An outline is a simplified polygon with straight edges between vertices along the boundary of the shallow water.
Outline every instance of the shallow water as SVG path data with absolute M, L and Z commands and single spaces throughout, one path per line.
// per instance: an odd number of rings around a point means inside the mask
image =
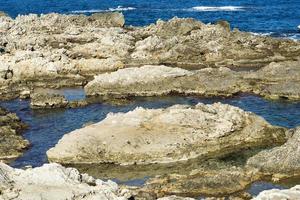
M 91 14 L 95 12 L 112 11 L 120 11 L 124 13 L 128 25 L 147 25 L 154 22 L 158 19 L 169 19 L 175 16 L 182 17 L 192 17 L 200 20 L 206 23 L 213 22 L 223 19 L 229 21 L 233 27 L 237 27 L 243 31 L 247 31 L 282 37 L 286 37 L 294 39 L 300 39 L 300 33 L 297 27 L 300 23 L 300 4 L 299 0 L 267 0 L 263 1 L 259 0 L 224 0 L 220 1 L 214 0 L 167 0 L 117 0 L 113 1 L 103 0 L 38 0 L 40 1 L 32 0 L 0 0 L 0 9 L 8 13 L 15 18 L 18 14 L 39 13 L 46 13 L 55 12 L 62 13 Z
M 0 102 L 0 105 L 17 114 L 25 123 L 29 125 L 29 129 L 24 133 L 24 137 L 30 141 L 32 146 L 23 156 L 12 163 L 13 167 L 23 167 L 27 165 L 40 166 L 47 161 L 45 154 L 48 149 L 54 146 L 63 135 L 74 130 L 82 127 L 85 123 L 92 122 L 97 122 L 105 118 L 109 112 L 126 112 L 140 106 L 147 108 L 161 108 L 170 106 L 176 104 L 185 104 L 194 105 L 200 102 L 207 103 L 221 102 L 230 104 L 255 113 L 263 117 L 272 124 L 290 128 L 300 125 L 300 102 L 284 101 L 270 101 L 254 95 L 241 95 L 233 98 L 211 98 L 189 97 L 174 96 L 164 97 L 157 97 L 139 98 L 125 105 L 114 105 L 98 103 L 99 104 L 92 104 L 84 108 L 66 109 L 40 110 L 31 110 L 29 106 L 30 101 L 17 99 L 12 101 Z M 85 96 L 83 89 L 66 89 L 61 91 L 69 100 L 83 99 Z
M 194 105 L 200 102 L 209 104 L 217 102 L 227 103 L 255 113 L 263 117 L 272 124 L 292 128 L 300 125 L 300 102 L 284 101 L 270 101 L 254 95 L 241 95 L 231 98 L 208 98 L 175 96 L 163 97 L 138 98 L 126 105 L 93 104 L 83 108 L 67 109 L 41 110 L 32 110 L 30 109 L 28 100 L 16 100 L 0 102 L 0 106 L 4 107 L 12 112 L 16 112 L 25 123 L 29 125 L 29 129 L 24 133 L 24 137 L 29 140 L 32 146 L 29 150 L 25 152 L 23 156 L 11 163 L 11 166 L 20 168 L 29 165 L 34 167 L 39 166 L 47 162 L 46 151 L 55 145 L 63 135 L 74 130 L 82 127 L 85 123 L 92 122 L 97 122 L 103 119 L 110 112 L 126 112 L 140 106 L 147 108 L 161 108 L 170 106 L 176 104 L 185 104 Z M 63 94 L 70 100 L 83 99 L 85 96 L 83 89 L 64 89 L 59 92 Z M 120 183 L 124 183 L 130 185 L 141 185 L 149 178 L 141 175 L 137 172 L 129 178 L 127 176 L 125 181 L 115 180 Z M 253 194 L 257 194 L 264 189 L 277 188 L 284 188 L 283 186 L 275 185 L 263 182 L 259 182 L 252 185 L 249 190 Z

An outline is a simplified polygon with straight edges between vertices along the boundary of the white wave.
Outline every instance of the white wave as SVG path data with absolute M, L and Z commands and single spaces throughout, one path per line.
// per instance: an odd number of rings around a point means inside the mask
M 106 10 L 97 9 L 85 10 L 79 10 L 71 11 L 71 13 L 96 13 L 100 12 L 119 11 L 123 11 L 134 10 L 137 8 L 131 7 L 127 7 L 119 6 L 116 8 L 110 8 Z
M 71 11 L 71 13 L 94 13 L 101 12 L 105 12 L 106 10 L 93 9 L 91 10 L 79 10 Z
M 221 6 L 217 7 L 213 6 L 195 6 L 197 7 L 193 7 L 190 9 L 189 10 L 202 12 L 215 11 L 245 11 L 246 8 L 241 6 Z
M 123 11 L 134 10 L 137 8 L 131 7 L 125 7 L 119 6 L 116 8 L 109 8 L 109 11 Z
M 264 33 L 250 32 L 252 34 L 258 36 L 270 36 L 274 33 L 272 32 Z
M 298 25 L 298 29 L 300 29 L 300 25 Z

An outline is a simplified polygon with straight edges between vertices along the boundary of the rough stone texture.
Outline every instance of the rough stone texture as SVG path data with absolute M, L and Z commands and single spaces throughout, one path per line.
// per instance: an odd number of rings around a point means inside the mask
M 31 108 L 35 109 L 44 108 L 63 108 L 67 107 L 68 103 L 68 102 L 63 95 L 47 93 L 35 93 L 31 95 L 31 102 L 30 104 Z
M 127 164 L 167 163 L 198 158 L 216 157 L 246 148 L 272 145 L 285 142 L 285 129 L 271 126 L 263 119 L 253 114 L 232 106 L 218 103 L 211 105 L 198 104 L 197 106 L 189 106 L 179 105 L 164 109 L 148 109 L 138 108 L 133 111 L 127 113 L 109 114 L 106 119 L 96 124 L 77 130 L 65 135 L 54 148 L 50 149 L 47 153 L 49 160 L 53 162 L 68 163 L 104 163 Z
M 172 94 L 176 93 L 184 95 L 191 95 L 195 94 L 203 96 L 231 96 L 238 93 L 246 92 L 258 94 L 264 97 L 274 99 L 289 99 L 293 100 L 300 99 L 300 66 L 300 60 L 295 61 L 273 62 L 257 71 L 235 71 L 225 67 L 213 68 L 206 68 L 199 70 L 185 70 L 180 68 L 176 68 L 164 66 L 149 65 L 138 68 L 133 68 L 119 69 L 119 71 L 97 75 L 94 80 L 89 82 L 84 88 L 88 96 L 100 96 L 104 98 L 111 97 L 117 98 L 119 97 L 142 96 L 150 96 Z
M 29 143 L 26 139 L 25 141 L 21 135 L 22 130 L 26 129 L 26 125 L 20 121 L 16 114 L 12 113 L 10 113 L 6 110 L 2 108 L 0 108 L 0 160 L 8 161 L 12 159 L 16 158 L 21 155 L 25 148 L 26 149 L 29 145 Z
M 56 90 L 37 88 L 34 92 L 34 93 L 30 95 L 31 99 L 30 107 L 33 109 L 41 109 L 60 108 L 72 108 L 83 107 L 88 105 L 88 102 L 85 100 L 75 100 L 71 101 L 67 100 L 63 94 L 59 94 Z M 23 95 L 22 92 L 21 95 Z
M 179 68 L 175 68 L 164 66 L 145 66 L 138 68 L 128 68 L 119 70 L 115 72 L 103 74 L 96 76 L 94 80 L 88 83 L 85 87 L 86 94 L 89 96 L 116 97 L 114 98 L 133 96 L 151 96 L 173 94 L 175 93 L 187 95 L 194 94 L 206 96 L 213 96 L 217 95 L 230 96 L 239 92 L 242 90 L 247 91 L 249 86 L 246 81 L 244 81 L 239 73 L 233 71 L 228 68 L 221 67 L 219 68 L 207 68 L 194 71 L 190 71 Z
M 294 132 L 292 137 L 284 144 L 281 146 L 275 147 L 272 149 L 262 151 L 248 160 L 247 165 L 250 167 L 256 168 L 263 174 L 268 176 L 272 176 L 273 180 L 277 181 L 279 179 L 296 176 L 300 175 L 300 135 L 300 128 L 297 128 Z M 292 131 L 289 132 L 292 133 Z
M 135 37 L 144 39 L 137 42 L 135 50 L 131 56 L 134 61 L 138 63 L 165 63 L 182 66 L 189 66 L 199 68 L 199 66 L 205 67 L 209 66 L 242 67 L 262 66 L 273 61 L 287 60 L 287 57 L 299 55 L 299 46 L 297 47 L 291 41 L 285 40 L 278 40 L 267 37 L 258 37 L 249 33 L 245 33 L 235 30 L 230 32 L 228 28 L 221 24 L 213 25 L 207 25 L 192 19 L 182 19 L 174 18 L 166 22 L 160 20 L 155 24 L 138 30 L 132 33 Z
M 15 19 L 8 17 L 0 17 L 0 98 L 5 99 L 18 97 L 25 87 L 33 88 L 38 87 L 57 87 L 85 85 L 90 80 L 92 76 L 126 67 L 139 67 L 145 65 L 168 65 L 180 67 L 190 70 L 194 69 L 226 67 L 237 69 L 252 69 L 252 67 L 261 68 L 270 63 L 299 59 L 300 49 L 299 41 L 283 40 L 253 35 L 249 33 L 244 33 L 237 30 L 230 31 L 230 25 L 225 22 L 219 22 L 215 25 L 205 24 L 193 19 L 181 19 L 175 18 L 166 22 L 160 20 L 155 24 L 144 27 L 124 27 L 124 19 L 122 14 L 116 13 L 103 13 L 90 16 L 78 15 L 71 15 L 49 14 L 39 16 L 34 14 L 19 16 Z M 271 92 L 275 94 L 279 91 L 291 86 L 286 84 L 279 87 L 267 89 L 261 88 L 257 91 Z M 218 91 L 205 91 L 214 95 L 224 95 Z M 214 80 L 213 72 L 206 79 Z M 196 88 L 186 88 L 191 91 Z M 189 83 L 186 87 L 191 87 Z
M 192 170 L 194 171 L 189 171 L 189 174 L 170 174 L 162 176 L 158 176 L 149 180 L 146 184 L 139 192 L 154 194 L 159 197 L 173 194 L 181 196 L 189 196 L 196 197 L 200 195 L 207 196 L 218 196 L 234 194 L 238 196 L 237 192 L 243 191 L 254 181 L 258 178 L 253 171 L 247 171 L 243 168 L 234 166 L 222 168 L 213 168 L 216 166 L 209 166 L 213 169 L 206 168 L 202 169 L 201 168 Z M 241 193 L 240 196 L 246 196 Z M 249 196 L 245 198 L 246 200 Z
M 300 60 L 295 61 L 273 62 L 261 69 L 254 73 L 249 73 L 251 74 L 244 77 L 252 79 L 253 86 L 253 90 L 257 93 L 268 98 L 275 99 L 283 98 L 290 99 L 300 99 L 300 88 L 299 90 L 300 82 Z
M 57 164 L 46 164 L 41 167 L 26 170 L 14 169 L 0 162 L 0 199 L 4 200 L 9 199 L 30 200 L 34 199 L 39 200 L 80 200 L 78 199 L 93 200 L 97 199 L 106 200 L 127 200 L 130 196 L 129 192 L 124 190 L 119 189 L 117 184 L 111 181 L 105 182 L 99 179 L 95 179 L 85 174 L 80 174 L 75 168 L 65 168 Z
M 298 185 L 290 189 L 281 190 L 277 189 L 267 190 L 260 193 L 257 197 L 253 198 L 253 200 L 290 200 L 299 200 L 300 198 L 300 186 Z

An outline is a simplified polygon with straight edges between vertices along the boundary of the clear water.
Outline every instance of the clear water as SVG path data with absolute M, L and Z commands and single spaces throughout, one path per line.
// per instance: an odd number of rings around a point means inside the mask
M 109 112 L 127 112 L 139 106 L 149 108 L 161 108 L 170 106 L 176 104 L 185 104 L 194 105 L 200 102 L 207 103 L 222 102 L 237 106 L 245 110 L 253 112 L 263 117 L 272 124 L 292 128 L 300 125 L 300 102 L 280 101 L 269 101 L 253 95 L 244 95 L 236 97 L 224 99 L 218 98 L 178 97 L 180 96 L 162 97 L 139 98 L 129 104 L 120 106 L 105 104 L 93 104 L 84 108 L 68 109 L 44 110 L 32 110 L 30 109 L 28 100 L 16 100 L 4 102 L 0 102 L 0 105 L 8 109 L 12 112 L 16 112 L 25 123 L 29 125 L 29 129 L 23 135 L 31 142 L 32 146 L 23 156 L 11 164 L 15 167 L 23 167 L 27 165 L 31 165 L 35 167 L 47 162 L 46 151 L 55 145 L 64 134 L 82 127 L 85 123 L 92 122 L 97 122 L 105 118 Z M 62 91 L 68 99 L 80 99 L 84 98 L 84 91 L 81 89 L 70 89 Z
M 82 127 L 85 123 L 92 122 L 97 122 L 103 119 L 110 112 L 126 112 L 140 106 L 147 108 L 161 108 L 170 106 L 176 104 L 185 104 L 194 105 L 200 102 L 209 104 L 217 102 L 227 103 L 255 113 L 263 117 L 272 124 L 292 128 L 300 125 L 300 102 L 282 101 L 269 101 L 257 96 L 249 95 L 242 95 L 232 98 L 211 98 L 189 97 L 174 96 L 164 97 L 138 98 L 128 104 L 119 106 L 99 103 L 90 105 L 84 108 L 47 110 L 32 110 L 30 109 L 28 100 L 20 100 L 4 101 L 0 102 L 0 106 L 7 108 L 12 112 L 16 112 L 25 123 L 29 125 L 29 129 L 24 133 L 24 137 L 29 140 L 32 146 L 29 150 L 25 152 L 23 156 L 11 163 L 12 166 L 20 168 L 29 165 L 34 167 L 39 166 L 47 162 L 46 151 L 55 145 L 63 135 L 74 130 Z M 255 182 L 248 190 L 252 195 L 256 195 L 260 192 L 266 189 L 279 188 L 285 188 L 285 186 L 262 182 Z M 60 92 L 70 100 L 82 99 L 86 97 L 82 89 L 67 89 Z M 127 181 L 121 181 L 114 179 L 116 182 L 130 185 L 142 185 L 149 177 L 139 178 L 131 179 Z
M 77 13 L 90 14 L 94 12 L 114 10 L 121 11 L 124 13 L 128 25 L 147 25 L 154 22 L 158 19 L 169 19 L 175 16 L 182 17 L 192 17 L 200 20 L 206 23 L 210 22 L 214 22 L 221 19 L 228 20 L 232 25 L 232 27 L 238 27 L 240 30 L 266 34 L 281 37 L 287 37 L 295 39 L 300 39 L 300 33 L 297 27 L 300 23 L 300 0 L 267 0 L 263 1 L 259 0 L 186 0 L 118 0 L 111 1 L 105 0 L 24 0 L 0 0 L 0 9 L 8 13 L 15 18 L 18 14 L 39 13 L 48 13 L 52 12 L 65 13 Z

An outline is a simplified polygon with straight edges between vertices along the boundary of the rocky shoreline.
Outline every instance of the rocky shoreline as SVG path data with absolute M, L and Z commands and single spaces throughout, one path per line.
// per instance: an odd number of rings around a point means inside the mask
M 279 99 L 300 100 L 300 42 L 255 35 L 230 28 L 230 23 L 223 21 L 213 24 L 205 24 L 196 20 L 174 18 L 168 21 L 159 20 L 154 24 L 144 27 L 125 26 L 124 16 L 120 13 L 99 13 L 89 16 L 52 14 L 40 15 L 30 14 L 13 19 L 0 12 L 0 100 L 19 98 L 30 98 L 30 109 L 66 109 L 86 106 L 95 99 L 101 101 L 116 102 L 142 96 L 154 96 L 175 95 L 220 96 L 227 97 L 242 93 L 253 93 L 269 99 Z M 299 147 L 300 128 L 290 129 L 271 125 L 261 117 L 233 106 L 219 103 L 210 105 L 200 104 L 194 106 L 180 105 L 158 109 L 137 108 L 130 112 L 110 114 L 103 120 L 66 134 L 47 154 L 49 161 L 54 163 L 31 169 L 14 169 L 0 162 L 0 199 L 97 199 L 120 200 L 147 199 L 175 200 L 196 198 L 203 195 L 212 199 L 252 199 L 251 195 L 244 191 L 254 182 L 261 180 L 278 181 L 300 175 L 300 153 Z M 20 135 L 25 126 L 16 115 L 0 108 L 0 160 L 7 162 L 20 156 L 30 143 Z M 126 171 L 135 171 L 141 177 L 151 176 L 144 185 L 138 187 L 120 186 L 110 180 L 106 182 L 81 173 L 73 168 L 65 168 L 59 164 L 72 165 L 80 169 L 79 165 L 110 165 L 109 170 L 98 171 L 103 178 L 127 176 Z M 76 86 L 83 87 L 88 98 L 83 100 L 67 100 L 65 96 L 55 93 L 50 89 Z M 289 190 L 276 190 L 263 192 L 254 199 L 272 199 L 287 195 L 291 198 L 298 195 L 298 186 Z
M 0 161 L 8 162 L 22 155 L 22 152 L 28 148 L 29 144 L 29 142 L 22 137 L 21 134 L 27 127 L 17 116 L 16 114 L 8 112 L 8 111 L 0 107 Z
M 229 23 L 222 21 L 214 25 L 208 24 L 192 19 L 183 19 L 175 18 L 165 22 L 160 20 L 155 24 L 144 27 L 124 27 L 125 20 L 123 15 L 119 13 L 100 13 L 88 17 L 83 15 L 65 15 L 55 14 L 18 16 L 15 20 L 5 15 L 0 17 L 0 89 L 1 99 L 9 99 L 19 97 L 25 91 L 32 91 L 37 87 L 54 88 L 83 86 L 90 82 L 87 87 L 88 95 L 110 96 L 115 93 L 122 96 L 159 95 L 172 92 L 187 95 L 192 94 L 217 96 L 222 95 L 227 96 L 242 92 L 250 92 L 270 98 L 278 98 L 299 99 L 299 69 L 300 42 L 255 35 L 237 30 L 230 30 Z M 134 77 L 134 73 L 146 73 L 148 77 L 143 85 L 149 87 L 155 82 L 156 87 L 161 86 L 163 90 L 158 92 L 156 88 L 149 88 L 150 92 L 140 93 L 136 85 L 141 81 L 131 82 L 132 92 L 127 93 L 120 91 L 126 82 L 120 84 L 121 88 L 104 88 L 110 85 L 101 79 L 105 77 L 118 79 L 120 74 L 129 72 Z M 167 81 L 160 79 L 164 77 L 157 77 L 157 73 L 167 74 Z M 220 82 L 224 82 L 224 86 L 219 88 Z M 175 74 L 181 69 L 180 76 Z M 166 88 L 165 84 L 173 83 Z M 93 82 L 93 76 L 98 76 Z M 103 74 L 107 72 L 114 72 L 110 74 Z M 292 80 L 286 82 L 287 77 Z M 212 83 L 208 80 L 217 80 Z

